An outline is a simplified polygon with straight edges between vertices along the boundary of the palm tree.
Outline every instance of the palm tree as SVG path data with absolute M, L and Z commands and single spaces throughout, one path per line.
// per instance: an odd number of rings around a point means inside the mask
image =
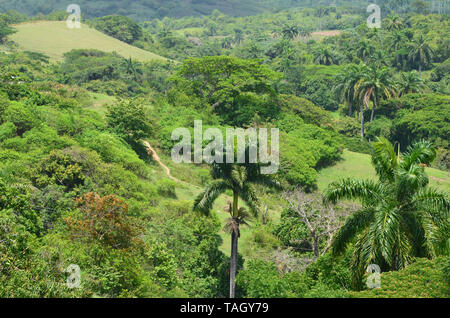
M 398 88 L 397 93 L 399 97 L 403 96 L 407 94 L 420 92 L 425 86 L 424 82 L 423 81 L 419 76 L 417 72 L 418 71 L 410 71 L 412 72 L 402 73 L 401 76 L 401 80 L 398 85 Z
M 282 35 L 284 39 L 292 40 L 297 37 L 300 33 L 300 30 L 298 26 L 296 25 L 287 25 L 285 26 L 284 26 L 281 32 Z
M 371 113 L 370 122 L 372 122 L 374 118 L 375 110 L 378 104 L 379 99 L 384 97 L 389 98 L 393 95 L 394 85 L 391 79 L 390 70 L 386 67 L 380 68 L 377 66 L 365 66 L 362 70 L 361 78 L 355 87 L 355 92 L 359 97 L 360 101 L 364 102 L 367 108 L 370 100 L 372 100 L 373 104 Z
M 311 31 L 309 28 L 301 28 L 299 32 L 300 32 L 300 36 L 304 37 L 302 38 L 307 38 L 311 37 L 312 32 Z
M 314 62 L 318 64 L 325 65 L 329 65 L 334 64 L 336 63 L 336 59 L 330 48 L 328 47 L 319 46 L 313 53 L 314 55 Z
M 390 31 L 399 30 L 403 29 L 404 25 L 402 19 L 397 15 L 392 15 L 394 16 L 390 16 L 385 19 L 384 24 L 385 25 L 387 30 Z
M 449 255 L 450 249 L 450 227 L 448 222 L 450 215 L 450 203 L 447 195 L 427 186 L 428 178 L 424 171 L 424 166 L 432 162 L 437 154 L 429 142 L 421 141 L 410 146 L 404 154 L 397 153 L 394 146 L 387 140 L 380 137 L 375 144 L 372 156 L 372 163 L 377 173 L 378 181 L 346 179 L 341 181 L 332 183 L 324 194 L 324 203 L 335 203 L 341 199 L 360 200 L 362 208 L 350 216 L 334 237 L 332 241 L 332 255 L 337 256 L 342 254 L 350 243 L 354 242 L 354 247 L 351 265 L 355 287 L 361 287 L 361 280 L 366 267 L 373 263 L 379 265 L 383 271 L 400 270 L 410 263 L 412 257 L 435 257 L 441 255 Z
M 368 59 L 370 64 L 372 64 L 378 67 L 387 66 L 389 66 L 389 60 L 387 55 L 385 51 L 383 50 L 377 49 L 372 56 Z
M 234 32 L 235 33 L 234 36 L 234 43 L 238 44 L 239 45 L 244 39 L 243 31 L 240 29 L 235 29 Z
M 231 48 L 232 46 L 233 38 L 231 37 L 227 37 L 222 40 L 222 48 L 227 49 Z
M 315 16 L 317 16 L 319 21 L 319 31 L 322 30 L 322 17 L 323 17 L 329 14 L 330 10 L 331 9 L 326 7 L 320 6 L 315 11 Z
M 399 52 L 404 46 L 406 38 L 403 32 L 395 30 L 389 35 L 388 39 L 390 44 L 391 52 L 392 53 L 396 52 L 395 53 L 396 57 L 396 65 L 398 68 L 399 64 L 399 60 L 401 56 L 401 52 Z
M 412 42 L 409 46 L 409 50 L 408 59 L 414 63 L 418 63 L 419 69 L 419 76 L 421 79 L 422 66 L 431 62 L 434 52 L 429 44 L 421 34 L 420 37 Z
M 356 84 L 360 78 L 359 76 L 361 67 L 358 65 L 350 65 L 345 67 L 343 71 L 336 77 L 336 83 L 338 83 L 333 89 L 338 95 L 338 97 L 341 102 L 345 102 L 348 108 L 348 115 L 352 116 L 353 112 L 352 105 L 355 101 L 355 91 L 354 89 Z
M 361 60 L 365 61 L 374 53 L 375 49 L 375 48 L 371 43 L 370 41 L 366 40 L 362 40 L 358 43 L 358 47 L 356 52 L 357 58 L 358 56 Z
M 259 213 L 258 201 L 253 184 L 261 184 L 273 186 L 278 186 L 268 175 L 264 175 L 260 173 L 260 164 L 238 164 L 214 163 L 212 169 L 212 176 L 214 181 L 205 188 L 197 197 L 194 202 L 194 209 L 208 215 L 216 199 L 228 190 L 231 190 L 233 194 L 233 200 L 228 209 L 231 217 L 227 222 L 226 228 L 231 232 L 231 248 L 230 271 L 230 298 L 235 298 L 235 277 L 237 272 L 238 240 L 240 236 L 240 231 L 239 229 L 241 224 L 246 224 L 247 211 L 244 207 L 239 207 L 239 198 L 246 203 L 251 213 L 256 217 Z

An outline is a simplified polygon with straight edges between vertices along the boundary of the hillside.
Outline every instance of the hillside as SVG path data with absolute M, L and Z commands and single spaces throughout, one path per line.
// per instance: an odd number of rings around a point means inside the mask
M 117 53 L 126 58 L 132 58 L 141 61 L 145 61 L 157 59 L 162 60 L 167 59 L 152 53 L 130 45 L 108 36 L 83 24 L 81 29 L 69 29 L 65 22 L 53 21 L 39 21 L 41 22 L 25 23 L 13 26 L 19 31 L 10 38 L 17 43 L 22 50 L 42 53 L 48 56 L 53 60 L 63 60 L 63 54 L 74 49 L 83 49 L 87 48 L 110 52 L 116 51 Z
M 318 187 L 322 192 L 331 182 L 338 181 L 345 178 L 350 178 L 369 179 L 376 180 L 376 175 L 375 170 L 371 164 L 371 160 L 370 156 L 366 154 L 356 153 L 345 149 L 342 160 L 335 165 L 321 170 L 319 173 L 318 182 Z M 429 178 L 430 185 L 446 192 L 450 192 L 450 175 L 448 172 L 432 168 L 426 168 L 425 170 Z
M 126 15 L 138 20 L 148 20 L 152 18 L 161 18 L 167 16 L 173 17 L 194 16 L 208 15 L 215 9 L 232 16 L 242 16 L 251 15 L 267 11 L 275 11 L 288 8 L 302 6 L 316 6 L 317 4 L 308 0 L 248 0 L 244 1 L 234 0 L 139 0 L 131 2 L 118 0 L 104 1 L 93 1 L 81 0 L 76 2 L 81 6 L 83 14 L 88 18 L 96 17 L 113 14 Z M 67 2 L 59 0 L 0 0 L 0 11 L 5 11 L 13 9 L 29 15 L 35 15 L 40 13 L 47 14 L 55 10 L 65 10 L 68 4 Z M 357 1 L 344 1 L 353 5 L 356 2 L 367 3 L 363 0 Z M 330 0 L 324 4 L 330 4 L 334 1 Z
M 84 26 L 80 29 L 67 28 L 65 11 L 26 18 L 12 11 L 0 15 L 0 298 L 249 298 L 448 297 L 450 238 L 450 146 L 447 139 L 450 132 L 450 48 L 444 38 L 450 31 L 449 15 L 416 14 L 386 17 L 380 30 L 370 30 L 360 9 L 343 5 L 325 8 L 333 0 L 271 0 L 273 11 L 251 16 L 230 16 L 214 11 L 207 17 L 200 12 L 209 6 L 220 10 L 228 4 L 241 15 L 250 13 L 245 6 L 255 3 L 254 11 L 263 10 L 269 0 L 236 1 L 196 0 L 161 0 L 104 1 L 81 1 Z M 174 6 L 197 17 L 134 19 L 119 15 L 87 19 L 89 6 L 100 13 L 139 13 L 141 17 L 153 10 Z M 22 0 L 33 13 L 64 8 L 61 1 Z M 366 291 L 367 267 L 373 264 L 382 274 L 381 289 Z M 322 7 L 275 11 L 278 5 L 305 5 Z M 0 13 L 4 3 L 12 5 L 21 1 L 0 0 Z

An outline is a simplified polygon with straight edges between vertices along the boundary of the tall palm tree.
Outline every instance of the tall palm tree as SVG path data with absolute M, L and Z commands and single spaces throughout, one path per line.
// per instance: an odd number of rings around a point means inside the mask
M 402 73 L 401 75 L 401 79 L 398 85 L 397 93 L 399 97 L 412 93 L 417 93 L 421 91 L 425 86 L 424 82 L 423 81 L 419 76 L 417 72 L 418 71 L 410 71 L 412 72 Z
M 434 51 L 424 37 L 421 34 L 418 39 L 412 41 L 409 46 L 409 50 L 408 59 L 414 63 L 418 63 L 419 78 L 421 76 L 422 70 L 422 66 L 430 63 L 434 54 Z
M 235 29 L 234 32 L 234 43 L 235 43 L 239 45 L 244 39 L 243 31 L 240 29 Z
M 396 65 L 398 68 L 399 64 L 399 60 L 401 56 L 401 54 L 400 50 L 405 47 L 405 42 L 406 38 L 403 32 L 395 30 L 389 35 L 388 39 L 390 46 L 391 50 L 391 53 L 395 53 L 396 61 Z
M 330 13 L 330 8 L 325 7 L 321 6 L 320 5 L 317 9 L 316 7 L 315 13 L 314 13 L 317 18 L 318 16 L 319 24 L 319 31 L 323 30 L 322 29 L 322 18 Z
M 338 95 L 340 101 L 345 103 L 348 108 L 348 115 L 352 117 L 353 111 L 352 107 L 355 101 L 355 87 L 356 83 L 360 80 L 360 75 L 359 77 L 361 67 L 358 65 L 351 64 L 353 65 L 346 66 L 342 72 L 337 75 L 336 80 L 337 85 L 333 89 Z
M 370 122 L 372 122 L 374 118 L 375 110 L 378 104 L 379 98 L 390 98 L 393 94 L 394 89 L 394 85 L 392 81 L 389 68 L 385 67 L 380 68 L 373 65 L 364 67 L 361 76 L 361 78 L 355 87 L 355 91 L 361 101 L 365 103 L 367 108 L 370 100 L 372 100 L 373 104 L 371 113 Z
M 409 147 L 405 153 L 396 152 L 395 147 L 387 140 L 380 137 L 375 144 L 372 156 L 372 161 L 378 176 L 378 181 L 347 179 L 330 184 L 324 195 L 324 202 L 329 203 L 335 203 L 341 199 L 359 200 L 362 204 L 362 208 L 350 216 L 334 237 L 332 243 L 332 254 L 337 256 L 344 252 L 349 244 L 354 242 L 354 249 L 351 265 L 355 287 L 361 287 L 361 281 L 366 267 L 373 263 L 379 265 L 383 271 L 400 270 L 410 263 L 412 257 L 435 257 L 441 255 L 450 255 L 450 226 L 448 221 L 450 216 L 450 202 L 448 196 L 428 186 L 428 178 L 424 171 L 424 165 L 431 163 L 435 159 L 436 153 L 431 144 L 425 141 L 418 142 Z
M 194 209 L 208 215 L 216 199 L 228 190 L 231 190 L 233 194 L 233 200 L 228 209 L 231 217 L 227 222 L 226 228 L 231 232 L 231 248 L 230 271 L 230 298 L 235 298 L 235 278 L 237 270 L 238 244 L 238 240 L 240 236 L 240 224 L 246 224 L 245 220 L 248 215 L 247 211 L 244 207 L 239 207 L 239 198 L 246 203 L 251 213 L 256 217 L 259 213 L 258 199 L 253 184 L 262 184 L 272 186 L 278 186 L 268 175 L 264 175 L 260 173 L 260 164 L 240 164 L 214 163 L 212 169 L 212 176 L 214 181 L 205 188 L 197 197 L 194 202 Z

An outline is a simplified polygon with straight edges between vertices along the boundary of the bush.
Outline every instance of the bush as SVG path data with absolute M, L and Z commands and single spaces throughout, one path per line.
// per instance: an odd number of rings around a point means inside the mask
M 17 131 L 17 130 L 14 124 L 10 122 L 8 122 L 1 125 L 0 126 L 0 142 L 1 142 L 7 139 L 14 137 Z
M 176 186 L 176 182 L 172 180 L 165 178 L 163 178 L 157 181 L 157 189 L 158 193 L 164 196 L 169 197 L 176 198 L 176 190 L 175 192 Z
M 417 259 L 415 263 L 411 264 L 401 271 L 387 272 L 381 274 L 381 288 L 357 292 L 350 292 L 349 297 L 366 298 L 446 298 L 450 297 L 450 286 L 448 283 L 448 270 L 449 266 L 448 257 L 441 257 L 433 260 L 423 259 Z

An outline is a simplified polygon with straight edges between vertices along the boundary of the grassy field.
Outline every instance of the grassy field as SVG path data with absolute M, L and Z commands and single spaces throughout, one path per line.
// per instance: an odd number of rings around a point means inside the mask
M 54 21 L 39 21 L 35 22 L 19 24 L 14 26 L 18 32 L 9 37 L 18 44 L 20 49 L 30 51 L 42 53 L 48 56 L 54 61 L 63 60 L 63 54 L 74 49 L 96 49 L 108 52 L 114 51 L 126 58 L 132 58 L 141 61 L 146 61 L 155 59 L 166 60 L 165 58 L 133 46 L 106 35 L 98 31 L 83 24 L 80 29 L 68 29 L 66 22 Z
M 319 172 L 318 185 L 319 190 L 322 191 L 327 187 L 329 183 L 345 178 L 351 177 L 352 178 L 369 179 L 376 180 L 375 170 L 371 164 L 371 160 L 370 155 L 351 152 L 352 151 L 345 150 L 343 154 L 343 160 L 331 167 L 325 168 Z M 450 174 L 447 172 L 431 168 L 425 168 L 430 181 L 430 185 L 439 189 L 442 191 L 450 192 Z

